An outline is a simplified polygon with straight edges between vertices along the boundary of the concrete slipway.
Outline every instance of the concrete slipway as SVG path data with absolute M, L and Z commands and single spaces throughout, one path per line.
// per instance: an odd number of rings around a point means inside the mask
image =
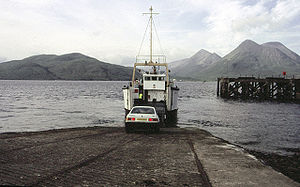
M 242 149 L 232 145 L 216 137 L 205 131 L 197 129 L 186 129 L 176 128 L 162 129 L 159 134 L 147 134 L 142 132 L 126 134 L 123 128 L 90 127 L 90 128 L 65 129 L 40 132 L 14 133 L 0 134 L 0 185 L 39 186 L 213 186 L 217 187 L 248 186 L 269 186 L 273 187 L 280 186 L 295 187 L 300 185 L 282 174 L 263 164 L 254 157 L 250 155 Z

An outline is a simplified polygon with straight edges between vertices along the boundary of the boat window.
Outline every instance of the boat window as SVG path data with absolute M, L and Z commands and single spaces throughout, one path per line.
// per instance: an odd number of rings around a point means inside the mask
M 159 77 L 158 79 L 159 81 L 163 81 L 164 79 L 164 77 Z
M 136 114 L 155 114 L 154 109 L 152 108 L 133 108 L 131 112 L 131 113 Z
M 151 79 L 156 81 L 157 79 L 157 77 L 151 77 L 153 78 Z
M 145 80 L 150 80 L 150 77 L 145 77 Z

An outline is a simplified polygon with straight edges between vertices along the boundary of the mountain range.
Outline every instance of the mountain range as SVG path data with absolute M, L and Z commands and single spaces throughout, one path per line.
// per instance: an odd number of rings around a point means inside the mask
M 283 45 L 279 42 L 269 42 L 260 45 L 253 41 L 249 40 L 245 40 L 236 48 L 222 58 L 215 53 L 211 53 L 202 49 L 194 55 L 192 57 L 172 62 L 169 65 L 173 76 L 179 79 L 209 80 L 216 80 L 217 77 L 233 77 L 246 76 L 267 77 L 272 76 L 276 77 L 280 76 L 282 72 L 286 72 L 290 76 L 294 75 L 299 78 L 300 74 L 300 56 Z
M 1 63 L 0 64 L 0 79 L 13 80 L 130 80 L 132 75 L 133 68 L 125 67 L 108 63 L 102 62 L 94 58 L 89 57 L 79 53 L 70 53 L 72 54 L 59 55 L 61 56 L 53 55 L 39 55 L 26 58 L 22 60 L 17 60 Z
M 171 71 L 173 75 L 177 77 L 192 78 L 198 75 L 199 70 L 203 71 L 207 69 L 213 65 L 213 64 L 221 59 L 221 57 L 215 53 L 211 53 L 203 49 L 199 51 L 194 55 L 192 57 L 176 61 L 169 64 L 169 68 L 173 71 Z
M 260 45 L 253 41 L 249 40 L 245 40 L 236 48 L 228 54 L 222 57 L 217 54 L 202 49 L 191 57 L 169 63 L 169 67 L 172 76 L 178 79 L 189 80 L 216 80 L 217 77 L 233 77 L 246 76 L 267 77 L 272 76 L 276 77 L 280 76 L 282 72 L 286 72 L 289 77 L 295 75 L 298 79 L 300 76 L 300 56 L 283 45 L 279 42 L 269 42 Z M 106 63 L 85 55 L 78 53 L 73 53 L 62 55 L 38 55 L 29 57 L 22 60 L 16 60 L 0 63 L 0 79 L 13 80 L 130 80 L 132 75 L 132 68 Z

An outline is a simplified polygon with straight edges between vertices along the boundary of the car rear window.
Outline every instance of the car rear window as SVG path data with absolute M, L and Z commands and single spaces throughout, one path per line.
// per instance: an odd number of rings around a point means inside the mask
M 140 114 L 155 114 L 154 109 L 150 108 L 133 108 L 131 112 L 131 113 Z

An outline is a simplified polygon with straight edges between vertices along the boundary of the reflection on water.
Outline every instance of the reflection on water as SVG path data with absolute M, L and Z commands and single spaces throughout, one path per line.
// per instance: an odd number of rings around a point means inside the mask
M 122 94 L 122 87 L 127 82 L 73 81 L 0 81 L 0 132 L 31 131 L 35 131 L 62 128 L 89 126 L 122 126 L 124 116 Z M 272 152 L 287 153 L 286 150 L 290 151 L 300 147 L 300 104 L 260 102 L 262 103 L 225 100 L 216 97 L 216 82 L 181 82 L 177 84 L 180 88 L 179 99 L 178 124 L 182 127 L 198 127 L 209 131 L 214 135 L 244 147 L 256 150 Z

